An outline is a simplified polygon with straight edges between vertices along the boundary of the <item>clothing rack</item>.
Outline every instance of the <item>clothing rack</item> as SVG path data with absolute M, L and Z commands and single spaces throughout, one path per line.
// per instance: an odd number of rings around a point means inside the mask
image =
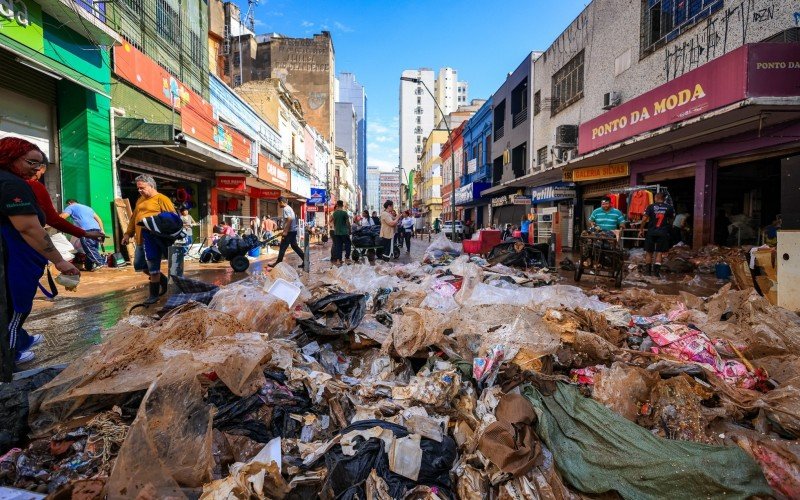
M 617 188 L 609 190 L 609 193 L 614 194 L 625 194 L 637 191 L 644 190 L 655 191 L 655 193 L 663 192 L 668 193 L 668 190 L 666 186 L 661 186 L 659 183 L 654 185 L 647 185 L 631 186 L 623 188 Z

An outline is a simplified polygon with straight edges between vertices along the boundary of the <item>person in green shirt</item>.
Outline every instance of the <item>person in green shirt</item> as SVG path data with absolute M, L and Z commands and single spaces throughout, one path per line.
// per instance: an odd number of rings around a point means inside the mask
M 625 216 L 617 209 L 612 207 L 610 200 L 608 197 L 602 199 L 601 203 L 601 207 L 594 210 L 589 217 L 589 221 L 592 227 L 597 227 L 603 231 L 611 231 L 623 228 L 626 221 Z
M 343 200 L 338 200 L 335 206 L 335 210 L 331 215 L 331 220 L 333 228 L 333 240 L 331 258 L 332 265 L 340 265 L 342 262 L 342 255 L 346 244 L 350 237 L 350 228 L 349 215 L 344 209 Z
M 434 232 L 438 234 L 440 232 L 441 226 L 441 222 L 439 218 L 436 218 L 433 224 Z

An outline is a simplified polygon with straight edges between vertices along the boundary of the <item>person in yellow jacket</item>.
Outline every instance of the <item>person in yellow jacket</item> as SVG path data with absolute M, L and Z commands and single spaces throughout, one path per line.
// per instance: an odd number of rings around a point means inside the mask
M 155 303 L 161 295 L 167 293 L 168 279 L 161 271 L 161 259 L 166 256 L 161 248 L 147 248 L 148 244 L 144 239 L 142 233 L 143 226 L 137 224 L 147 217 L 158 215 L 162 212 L 175 212 L 175 207 L 170 199 L 157 191 L 156 182 L 152 176 L 143 174 L 136 177 L 135 182 L 140 196 L 136 202 L 135 207 L 122 241 L 122 245 L 127 245 L 133 236 L 136 245 L 134 257 L 134 269 L 145 273 L 149 278 L 149 296 L 144 303 L 149 305 Z M 151 242 L 150 246 L 154 246 Z

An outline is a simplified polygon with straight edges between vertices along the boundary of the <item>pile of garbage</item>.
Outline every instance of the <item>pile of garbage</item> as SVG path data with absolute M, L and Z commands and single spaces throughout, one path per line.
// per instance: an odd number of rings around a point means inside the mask
M 662 295 L 642 289 L 585 292 L 577 287 L 556 284 L 548 273 L 520 270 L 460 255 L 454 247 L 433 249 L 420 264 L 334 267 L 301 277 L 286 263 L 243 282 L 203 291 L 204 301 L 184 300 L 160 318 L 129 317 L 107 332 L 104 342 L 58 373 L 50 372 L 0 391 L 0 420 L 16 425 L 0 437 L 0 484 L 51 493 L 56 498 L 270 498 L 559 499 L 612 493 L 626 498 L 800 496 L 800 317 L 774 306 L 754 292 L 724 287 L 712 296 Z M 279 280 L 299 289 L 298 299 L 286 301 L 269 292 Z

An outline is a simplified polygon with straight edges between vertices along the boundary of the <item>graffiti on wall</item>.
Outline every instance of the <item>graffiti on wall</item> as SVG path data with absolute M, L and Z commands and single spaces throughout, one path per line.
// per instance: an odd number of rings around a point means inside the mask
M 565 64 L 588 44 L 591 35 L 590 22 L 590 17 L 593 11 L 594 4 L 590 4 L 560 36 L 555 41 L 548 49 L 545 54 L 545 58 L 552 58 L 551 64 L 553 68 L 557 70 Z
M 761 40 L 752 40 L 748 38 L 757 25 L 773 21 L 780 12 L 779 0 L 740 0 L 721 10 L 701 23 L 702 27 L 692 36 L 665 48 L 664 70 L 667 82 L 689 71 L 746 43 Z

